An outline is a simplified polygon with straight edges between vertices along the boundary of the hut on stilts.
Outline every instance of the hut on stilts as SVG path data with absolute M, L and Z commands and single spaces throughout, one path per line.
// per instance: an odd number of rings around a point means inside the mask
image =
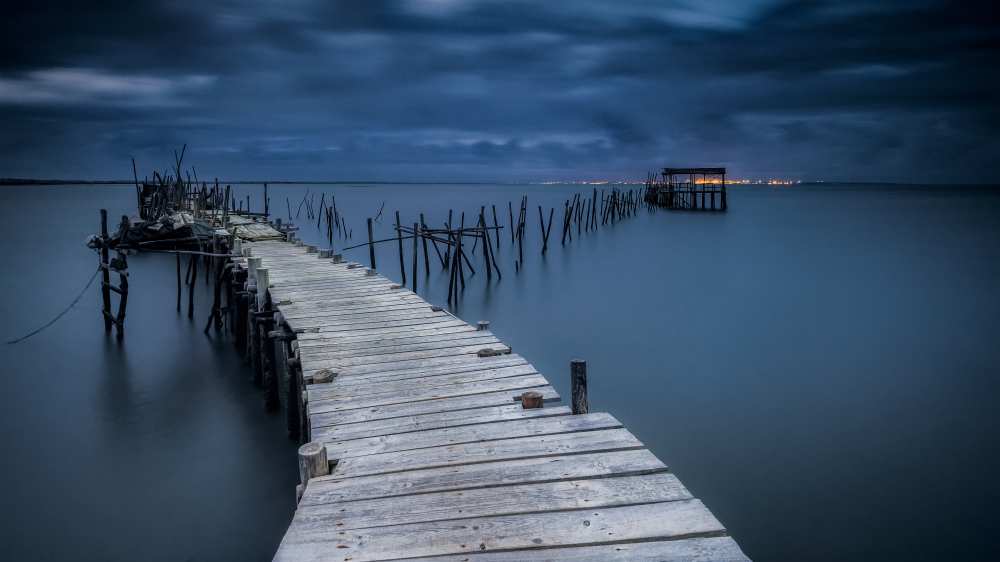
M 663 168 L 660 177 L 650 176 L 646 183 L 645 199 L 648 203 L 672 210 L 726 211 L 728 207 L 726 188 L 726 168 Z

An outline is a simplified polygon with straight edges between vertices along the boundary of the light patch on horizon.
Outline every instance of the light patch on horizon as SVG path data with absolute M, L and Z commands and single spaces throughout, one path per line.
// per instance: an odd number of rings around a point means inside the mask
M 79 105 L 84 104 L 123 105 L 131 107 L 147 107 L 184 105 L 183 94 L 206 89 L 215 83 L 216 77 L 206 75 L 185 75 L 173 79 L 141 75 L 117 74 L 93 68 L 51 68 L 29 72 L 17 77 L 0 77 L 0 104 L 41 105 Z

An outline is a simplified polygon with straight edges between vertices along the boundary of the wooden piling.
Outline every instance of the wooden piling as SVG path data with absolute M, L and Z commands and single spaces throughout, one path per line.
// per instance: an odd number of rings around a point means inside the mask
M 422 242 L 423 255 L 425 267 L 425 275 L 429 276 L 429 265 L 428 248 L 427 241 L 426 226 L 423 213 L 420 213 L 420 225 L 422 234 L 421 238 Z
M 111 313 L 111 309 L 109 257 L 108 242 L 109 242 L 107 220 L 107 209 L 100 209 L 101 226 L 100 265 L 102 272 L 102 310 L 105 329 L 105 333 L 110 333 L 112 328 L 113 323 Z
M 194 308 L 194 295 L 197 276 L 198 260 L 198 256 L 192 254 L 190 257 L 191 279 L 188 288 L 188 310 L 187 314 L 189 319 L 193 318 Z
M 587 383 L 587 372 L 586 361 L 577 359 L 571 361 L 572 414 L 585 414 L 589 412 L 588 390 Z
M 402 285 L 406 286 L 406 270 L 404 260 L 404 251 L 403 246 L 401 225 L 399 212 L 395 210 L 395 216 L 396 224 L 395 226 L 398 245 L 401 281 Z
M 418 286 L 417 284 L 418 250 L 419 224 L 415 222 L 413 225 L 412 235 L 413 233 L 412 254 L 412 267 L 411 271 L 412 285 L 412 291 L 416 294 Z M 426 258 L 426 246 L 424 247 L 425 253 L 425 260 Z
M 319 442 L 310 442 L 303 445 L 298 449 L 299 471 L 301 484 L 306 485 L 311 479 L 329 474 L 329 464 L 325 446 Z
M 176 294 L 176 311 L 179 312 L 181 311 L 181 299 L 182 293 L 181 270 L 181 260 L 180 253 L 175 253 L 176 261 L 176 279 L 177 283 Z
M 370 262 L 370 267 L 372 270 L 376 270 L 376 265 L 374 245 L 373 232 L 373 223 L 372 218 L 367 218 L 367 223 L 368 243 Z

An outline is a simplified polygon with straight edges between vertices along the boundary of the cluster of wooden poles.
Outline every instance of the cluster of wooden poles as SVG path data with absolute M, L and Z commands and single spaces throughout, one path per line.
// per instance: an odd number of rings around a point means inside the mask
M 295 219 L 300 218 L 303 208 L 306 212 L 306 220 L 316 219 L 316 229 L 323 228 L 325 232 L 324 236 L 332 248 L 335 236 L 345 240 L 353 239 L 353 229 L 349 228 L 345 217 L 338 209 L 335 196 L 331 196 L 331 201 L 328 206 L 325 200 L 326 192 L 322 193 L 318 208 L 315 204 L 315 192 L 311 198 L 308 190 L 296 210 Z M 293 220 L 290 201 L 286 196 L 286 204 L 289 223 Z M 384 202 L 377 215 L 376 220 L 380 217 L 384 206 Z M 322 224 L 325 218 L 325 226 Z
M 214 181 L 214 185 L 210 187 L 207 182 L 199 182 L 194 166 L 189 170 L 181 170 L 186 144 L 179 153 L 174 152 L 175 160 L 173 174 L 165 169 L 162 173 L 154 170 L 152 180 L 148 176 L 140 183 L 137 175 L 135 159 L 132 162 L 139 217 L 148 221 L 156 220 L 165 215 L 179 211 L 189 211 L 196 217 L 202 218 L 210 216 L 216 219 L 220 224 L 225 225 L 230 212 L 236 212 L 245 216 L 269 216 L 268 184 L 263 185 L 264 212 L 251 212 L 252 199 L 250 194 L 246 194 L 246 199 L 237 200 L 230 185 L 220 186 L 217 177 Z
M 406 226 L 395 211 L 394 237 L 376 240 L 373 227 L 383 213 L 381 208 L 376 216 L 366 220 L 367 242 L 343 247 L 340 252 L 368 246 L 370 269 L 377 269 L 375 244 L 397 242 L 401 283 L 417 291 L 419 258 L 422 249 L 425 274 L 430 275 L 431 263 L 429 247 L 433 249 L 441 268 L 448 272 L 448 303 L 456 303 L 466 284 L 466 277 L 478 273 L 472 259 L 481 247 L 482 265 L 489 283 L 495 274 L 498 280 L 502 278 L 502 272 L 496 258 L 501 246 L 501 231 L 506 228 L 510 234 L 510 245 L 516 248 L 514 267 L 516 273 L 523 269 L 528 216 L 528 199 L 526 195 L 521 198 L 515 215 L 513 202 L 508 202 L 508 225 L 500 225 L 496 205 L 481 206 L 471 225 L 466 224 L 466 213 L 460 213 L 456 221 L 454 210 L 449 210 L 447 219 L 440 228 L 427 225 L 423 212 L 418 221 Z M 576 238 L 634 216 L 642 209 L 648 207 L 642 197 L 642 188 L 602 190 L 594 188 L 588 196 L 579 193 L 564 202 L 560 243 L 564 246 Z M 350 236 L 342 216 L 337 210 L 335 199 L 326 209 L 326 238 L 332 252 L 335 232 L 347 240 Z M 547 254 L 556 208 L 550 208 L 546 216 L 543 206 L 538 205 L 540 231 L 541 255 Z M 307 209 L 307 219 L 317 218 L 317 229 L 323 228 L 322 220 L 325 195 L 320 199 L 320 211 L 313 211 L 308 195 L 298 207 Z M 412 241 L 412 253 L 408 273 L 405 241 Z

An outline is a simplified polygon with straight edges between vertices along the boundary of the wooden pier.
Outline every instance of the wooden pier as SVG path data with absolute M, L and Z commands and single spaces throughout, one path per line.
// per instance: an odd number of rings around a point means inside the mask
M 289 412 L 290 430 L 307 443 L 299 450 L 301 478 L 296 514 L 274 558 L 280 561 L 334 560 L 338 561 L 417 560 L 488 562 L 532 560 L 647 561 L 712 560 L 739 561 L 748 560 L 721 524 L 650 451 L 610 414 L 588 412 L 585 363 L 573 362 L 573 407 L 553 405 L 560 398 L 547 379 L 489 331 L 485 321 L 474 327 L 374 271 L 313 248 L 285 241 L 236 242 L 236 282 L 246 281 L 247 291 L 235 288 L 245 309 L 228 311 L 241 327 L 236 339 L 251 350 L 262 383 L 275 403 L 282 402 Z

